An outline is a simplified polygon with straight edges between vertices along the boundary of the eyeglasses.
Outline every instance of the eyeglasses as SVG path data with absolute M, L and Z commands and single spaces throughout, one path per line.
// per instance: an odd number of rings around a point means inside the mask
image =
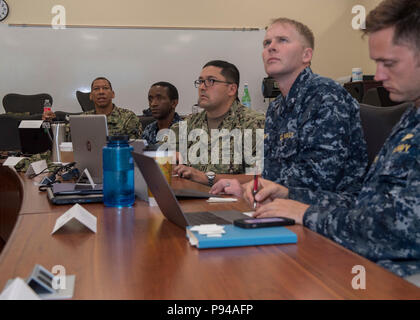
M 232 82 L 223 81 L 215 79 L 197 79 L 199 80 L 195 80 L 194 83 L 195 87 L 198 88 L 204 83 L 205 87 L 210 87 L 214 85 L 216 83 L 221 83 L 232 84 Z

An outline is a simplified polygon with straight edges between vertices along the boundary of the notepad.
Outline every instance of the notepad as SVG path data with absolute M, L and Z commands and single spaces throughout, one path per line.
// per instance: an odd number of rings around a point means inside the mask
M 187 237 L 189 240 L 191 245 L 195 246 L 200 249 L 209 248 L 234 247 L 239 246 L 267 245 L 274 244 L 297 243 L 297 237 L 295 233 L 284 227 L 257 228 L 253 229 L 246 229 L 234 226 L 235 225 L 224 225 L 224 233 L 219 237 L 209 237 L 205 234 L 201 234 L 191 230 L 191 226 L 186 227 Z

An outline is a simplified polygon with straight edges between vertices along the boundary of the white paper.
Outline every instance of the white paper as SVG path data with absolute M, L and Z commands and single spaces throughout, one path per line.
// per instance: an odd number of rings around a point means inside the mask
M 193 231 L 197 232 L 202 235 L 206 235 L 208 237 L 220 237 L 225 233 L 224 226 L 215 224 L 203 224 L 201 225 L 197 225 L 190 228 L 191 231 Z
M 0 300 L 41 300 L 41 299 L 27 284 L 22 278 L 15 278 L 3 291 L 0 295 Z
M 25 159 L 25 157 L 8 157 L 3 164 L 3 166 L 9 166 L 13 167 L 23 159 Z
M 57 219 L 53 230 L 51 234 L 55 233 L 55 232 L 68 223 L 73 219 L 78 222 L 85 226 L 93 232 L 96 233 L 97 229 L 97 218 L 79 204 L 75 204 L 75 205 L 58 218 Z
M 93 189 L 94 189 L 96 185 L 93 180 L 88 170 L 89 169 L 85 169 L 82 173 L 82 174 L 79 178 L 76 184 L 81 185 L 87 185 L 83 183 L 79 183 L 79 181 L 81 181 L 85 174 L 88 179 L 89 183 L 92 188 Z
M 43 122 L 43 120 L 22 120 L 20 123 L 19 128 L 40 128 Z
M 253 217 L 253 215 L 255 212 L 256 211 L 253 211 L 249 212 L 241 212 L 245 215 L 251 217 Z
M 73 147 L 72 142 L 62 142 L 60 145 L 60 151 L 67 152 L 73 152 Z
M 35 174 L 37 175 L 47 168 L 47 164 L 45 160 L 41 160 L 36 162 L 31 163 L 25 175 L 28 176 Z
M 235 202 L 238 200 L 235 198 L 224 198 L 210 197 L 207 201 L 207 202 L 212 203 L 218 203 L 231 202 Z

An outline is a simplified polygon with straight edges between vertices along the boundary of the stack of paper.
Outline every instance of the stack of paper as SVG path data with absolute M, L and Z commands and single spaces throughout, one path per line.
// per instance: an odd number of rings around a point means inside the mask
M 224 226 L 220 225 L 212 224 L 201 224 L 203 225 L 199 225 L 191 227 L 190 230 L 198 232 L 201 235 L 205 235 L 208 237 L 220 237 L 225 233 Z
M 210 227 L 208 225 L 204 227 L 200 226 L 187 227 L 186 231 L 190 244 L 200 249 L 205 248 L 230 247 L 239 246 L 262 245 L 276 244 L 293 243 L 297 243 L 297 237 L 295 233 L 284 227 L 257 228 L 253 229 L 245 229 L 231 225 L 218 226 L 214 225 Z

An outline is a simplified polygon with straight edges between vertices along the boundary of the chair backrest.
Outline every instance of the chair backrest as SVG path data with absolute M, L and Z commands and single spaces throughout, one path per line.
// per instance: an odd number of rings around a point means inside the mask
M 0 166 L 0 182 L 1 180 L 0 189 L 0 238 L 6 243 L 16 223 L 18 216 L 23 200 L 23 185 L 21 181 L 16 172 L 8 167 Z
M 21 151 L 21 144 L 20 140 L 19 129 L 18 130 L 19 125 L 22 120 L 42 120 L 42 114 L 28 115 L 18 115 L 0 114 L 0 150 L 5 151 Z
M 377 87 L 378 93 L 379 98 L 381 103 L 381 106 L 385 107 L 398 105 L 402 103 L 398 102 L 395 102 L 391 100 L 389 96 L 389 92 L 382 86 L 381 87 Z
M 384 107 L 373 106 L 364 104 L 360 104 L 360 110 L 361 122 L 367 146 L 369 166 L 370 166 L 376 156 L 394 127 L 400 119 L 402 115 L 411 104 L 412 103 L 404 103 L 396 106 Z
M 381 106 L 381 102 L 379 96 L 377 88 L 370 88 L 364 95 L 362 101 L 363 104 L 371 105 L 372 106 L 376 106 L 380 107 Z
M 365 93 L 362 100 L 362 103 L 375 106 L 387 107 L 401 104 L 401 102 L 396 102 L 392 101 L 389 97 L 389 92 L 382 86 L 378 86 L 380 87 L 371 88 L 366 92 Z
M 153 117 L 151 116 L 147 116 L 141 115 L 143 116 L 138 116 L 139 119 L 142 125 L 143 130 L 151 123 L 157 120 Z
M 95 108 L 94 105 L 93 101 L 90 100 L 90 94 L 88 91 L 87 93 L 79 91 L 76 91 L 76 96 L 79 103 L 81 107 L 84 112 L 92 110 Z
M 352 96 L 354 98 L 359 102 L 361 102 L 363 98 L 364 91 L 363 90 L 363 83 L 361 82 L 349 82 L 344 84 L 344 87 Z
M 42 114 L 45 100 L 49 100 L 52 106 L 53 100 L 50 94 L 44 93 L 29 95 L 18 94 L 14 93 L 9 93 L 11 94 L 6 94 L 3 98 L 3 106 L 6 112 L 17 113 L 23 113 L 28 112 L 31 114 Z

